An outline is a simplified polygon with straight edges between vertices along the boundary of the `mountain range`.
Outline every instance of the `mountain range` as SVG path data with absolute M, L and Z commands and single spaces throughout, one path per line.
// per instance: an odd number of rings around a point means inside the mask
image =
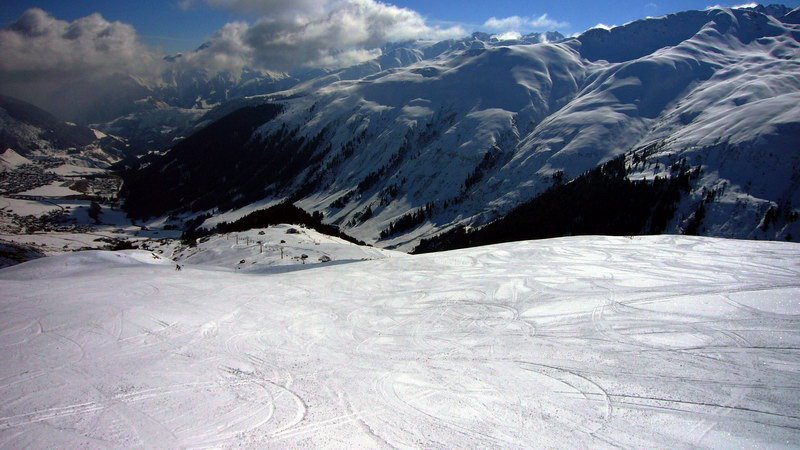
M 0 362 L 0 448 L 172 447 L 444 447 L 604 447 L 791 447 L 800 442 L 800 244 L 800 231 L 800 9 L 757 6 L 689 11 L 571 35 L 507 33 L 513 40 L 481 33 L 442 42 L 402 42 L 384 46 L 376 59 L 350 67 L 275 74 L 248 67 L 238 73 L 192 70 L 198 55 L 172 55 L 155 67 L 168 66 L 161 83 L 85 71 L 40 88 L 30 102 L 0 97 Z M 134 28 L 93 15 L 63 36 L 70 40 L 87 26 L 114 40 Z M 32 9 L 16 27 L 35 32 L 57 28 L 44 10 Z M 55 63 L 62 76 L 67 47 L 17 46 Z M 369 0 L 352 0 L 342 6 L 386 8 L 417 18 L 416 12 Z M 290 2 L 336 12 L 336 2 L 314 2 Z M 268 2 L 205 1 L 209 7 Z M 46 112 L 42 98 L 67 108 Z M 364 22 L 384 29 L 382 15 Z
M 501 221 L 528 239 L 553 216 L 569 224 L 555 229 L 555 235 L 661 233 L 702 234 L 723 237 L 794 240 L 800 233 L 798 226 L 800 139 L 800 10 L 777 6 L 749 8 L 716 8 L 645 19 L 610 29 L 596 28 L 574 37 L 534 34 L 508 42 L 480 32 L 459 40 L 400 43 L 386 46 L 376 60 L 343 69 L 280 74 L 245 71 L 241 75 L 175 72 L 169 82 L 129 105 L 122 115 L 91 127 L 126 141 L 129 155 L 121 169 L 128 213 L 139 219 L 168 215 L 176 222 L 204 216 L 206 228 L 288 200 L 363 241 L 407 251 L 446 232 L 467 232 Z M 631 214 L 638 218 L 621 226 L 594 226 L 603 215 L 606 225 Z M 596 212 L 585 211 L 588 185 Z M 602 192 L 591 188 L 590 180 L 613 186 Z
M 308 211 L 317 211 L 359 239 L 409 250 L 422 239 L 459 226 L 478 227 L 503 217 L 518 206 L 623 154 L 628 180 L 671 178 L 676 164 L 695 170 L 691 183 L 674 201 L 673 212 L 661 232 L 692 232 L 727 237 L 784 239 L 799 235 L 792 205 L 798 205 L 798 164 L 800 157 L 800 63 L 798 13 L 779 6 L 686 12 L 634 22 L 614 29 L 592 29 L 577 37 L 553 42 L 491 42 L 481 35 L 407 64 L 357 77 L 327 75 L 278 93 L 247 99 L 248 105 L 163 153 L 143 158 L 126 175 L 129 212 L 142 217 L 178 212 L 231 211 L 226 217 L 289 198 Z

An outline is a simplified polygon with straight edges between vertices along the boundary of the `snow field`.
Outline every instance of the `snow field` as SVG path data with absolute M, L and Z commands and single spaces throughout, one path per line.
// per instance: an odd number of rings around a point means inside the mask
M 35 200 L 20 199 L 0 196 L 0 209 L 7 211 L 20 216 L 24 216 L 31 215 L 39 217 L 53 211 L 59 210 L 64 206 L 54 203 Z
M 55 198 L 74 196 L 80 196 L 82 193 L 71 189 L 63 185 L 64 183 L 60 181 L 56 181 L 45 186 L 42 186 L 19 193 L 18 195 L 29 196 Z
M 658 235 L 654 237 L 578 237 L 501 245 L 436 254 L 391 258 L 278 274 L 250 274 L 188 264 L 178 273 L 167 259 L 147 252 L 86 252 L 41 259 L 0 271 L 0 385 L 0 447 L 231 447 L 564 447 L 794 447 L 800 444 L 800 380 L 797 375 L 800 358 L 800 245 Z

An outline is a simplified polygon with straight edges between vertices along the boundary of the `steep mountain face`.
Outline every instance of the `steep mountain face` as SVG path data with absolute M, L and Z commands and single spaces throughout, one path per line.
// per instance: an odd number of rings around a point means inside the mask
M 112 121 L 100 124 L 93 124 L 92 127 L 108 135 L 112 135 L 124 139 L 127 146 L 125 156 L 132 159 L 149 151 L 157 151 L 168 148 L 186 136 L 203 127 L 198 124 L 208 111 L 203 109 L 174 107 L 152 98 L 139 102 L 148 105 L 142 110 L 119 117 Z
M 124 144 L 112 138 L 100 134 L 89 128 L 59 120 L 55 116 L 28 103 L 10 97 L 0 96 L 0 152 L 10 149 L 12 153 L 22 157 L 31 155 L 50 156 L 69 153 L 74 155 L 85 154 L 98 162 L 110 163 L 116 161 L 124 150 Z
M 782 238 L 800 235 L 792 215 L 800 201 L 798 169 L 800 158 L 800 28 L 792 22 L 796 11 L 775 7 L 751 9 L 719 9 L 689 12 L 636 22 L 610 30 L 593 29 L 577 38 L 554 43 L 494 42 L 477 37 L 441 46 L 444 50 L 405 66 L 364 74 L 326 76 L 300 84 L 288 91 L 260 99 L 281 111 L 254 130 L 251 121 L 244 128 L 229 120 L 214 133 L 237 138 L 238 144 L 207 147 L 200 159 L 186 146 L 142 160 L 141 169 L 127 173 L 128 199 L 137 215 L 158 215 L 181 210 L 234 210 L 256 202 L 267 205 L 288 198 L 307 210 L 324 212 L 326 218 L 360 239 L 408 249 L 423 238 L 459 225 L 481 225 L 503 216 L 516 206 L 611 159 L 626 154 L 626 178 L 637 180 L 671 177 L 675 164 L 689 165 L 695 175 L 664 228 L 668 232 L 685 232 L 689 221 L 697 232 L 719 236 Z M 224 182 L 211 183 L 195 175 L 209 172 L 211 163 L 217 179 L 248 179 L 245 187 Z M 227 198 L 226 202 L 205 201 L 211 198 Z
M 95 141 L 96 137 L 90 129 L 61 121 L 52 115 L 30 104 L 10 97 L 0 96 L 0 147 L 13 149 L 20 153 L 25 154 L 37 149 L 51 147 L 59 148 L 80 147 L 85 146 Z
M 206 109 L 232 99 L 253 95 L 275 92 L 289 88 L 298 82 L 297 78 L 284 74 L 277 74 L 246 69 L 237 74 L 226 72 L 212 72 L 198 69 L 186 70 L 177 66 L 163 75 L 164 83 L 153 95 L 161 101 L 173 107 L 186 108 Z M 180 56 L 173 60 L 178 61 Z
M 182 63 L 186 56 L 181 54 L 165 57 L 170 66 L 162 75 L 161 81 L 153 86 L 130 77 L 123 80 L 110 80 L 108 84 L 114 91 L 98 97 L 104 100 L 97 104 L 86 104 L 91 100 L 81 94 L 87 87 L 76 86 L 75 101 L 70 103 L 75 110 L 61 112 L 81 123 L 93 122 L 91 126 L 106 133 L 124 138 L 128 145 L 128 153 L 135 156 L 151 151 L 161 151 L 200 128 L 223 116 L 220 111 L 231 112 L 237 108 L 254 104 L 247 97 L 278 92 L 308 93 L 339 81 L 361 79 L 387 70 L 400 68 L 434 58 L 446 52 L 486 46 L 562 41 L 564 36 L 556 32 L 528 34 L 515 41 L 500 41 L 494 36 L 478 32 L 469 37 L 438 42 L 424 41 L 412 41 L 388 44 L 381 48 L 379 57 L 363 63 L 340 69 L 305 69 L 290 73 L 276 73 L 246 68 L 236 73 L 228 71 L 217 72 L 198 68 Z
M 158 183 L 153 189 L 166 189 L 163 195 L 156 195 L 156 191 L 148 191 L 149 195 L 139 195 L 140 191 L 149 189 L 141 184 L 144 178 L 136 176 L 133 186 L 126 186 L 124 193 L 128 192 L 126 204 L 129 212 L 135 216 L 145 216 L 151 210 L 168 211 L 177 209 L 185 205 L 195 210 L 210 209 L 220 206 L 225 207 L 237 199 L 229 193 L 238 192 L 248 192 L 251 188 L 258 192 L 262 187 L 260 173 L 271 168 L 268 164 L 274 156 L 269 152 L 261 152 L 259 147 L 254 149 L 249 145 L 250 135 L 265 121 L 273 119 L 282 109 L 278 106 L 269 104 L 251 108 L 242 108 L 205 128 L 173 147 L 169 153 L 172 162 L 165 166 L 157 165 L 147 166 L 149 159 L 161 160 L 155 154 L 141 159 L 146 162 L 139 170 Z

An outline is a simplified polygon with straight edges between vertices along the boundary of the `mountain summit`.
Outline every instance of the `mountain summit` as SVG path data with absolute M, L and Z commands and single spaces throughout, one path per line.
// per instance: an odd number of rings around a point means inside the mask
M 624 154 L 627 179 L 669 178 L 678 164 L 693 172 L 691 183 L 674 202 L 673 211 L 661 231 L 702 233 L 730 237 L 790 238 L 798 233 L 793 206 L 800 203 L 796 173 L 800 157 L 800 32 L 787 8 L 762 7 L 753 9 L 716 9 L 686 12 L 634 22 L 611 30 L 593 29 L 575 38 L 549 43 L 483 41 L 476 35 L 456 46 L 451 42 L 426 48 L 444 48 L 413 63 L 357 77 L 337 76 L 340 81 L 307 81 L 290 90 L 249 100 L 249 109 L 238 110 L 163 154 L 144 158 L 126 176 L 128 208 L 137 217 L 187 211 L 230 211 L 225 217 L 236 217 L 238 208 L 290 199 L 305 209 L 320 212 L 358 238 L 383 245 L 409 248 L 422 239 L 459 225 L 479 226 L 502 217 L 515 207 Z

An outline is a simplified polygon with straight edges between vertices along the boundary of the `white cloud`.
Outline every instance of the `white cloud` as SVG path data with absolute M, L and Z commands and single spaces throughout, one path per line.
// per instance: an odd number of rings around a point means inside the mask
M 416 11 L 368 0 L 180 0 L 179 7 L 190 8 L 205 5 L 253 15 L 253 20 L 228 23 L 218 31 L 198 51 L 188 52 L 171 64 L 163 61 L 163 54 L 140 43 L 135 29 L 128 24 L 108 21 L 97 13 L 71 22 L 60 20 L 37 8 L 29 9 L 14 23 L 0 31 L 0 92 L 33 102 L 54 112 L 63 114 L 80 109 L 75 99 L 85 103 L 82 110 L 90 111 L 111 95 L 118 100 L 108 104 L 123 104 L 123 99 L 134 100 L 148 95 L 138 82 L 152 85 L 161 82 L 166 69 L 180 71 L 200 69 L 212 72 L 229 71 L 235 73 L 246 67 L 270 71 L 286 71 L 302 67 L 343 67 L 378 57 L 382 46 L 391 42 L 419 39 L 441 39 L 465 36 L 467 31 L 458 26 L 430 24 Z M 80 122 L 87 117 L 70 116 Z
M 415 11 L 369 0 L 182 0 L 178 6 L 189 8 L 201 4 L 257 15 L 255 22 L 232 22 L 217 31 L 201 49 L 185 54 L 180 64 L 216 71 L 228 70 L 236 71 L 246 67 L 283 71 L 301 67 L 332 67 L 348 65 L 378 56 L 380 47 L 391 42 L 419 39 L 443 39 L 464 36 L 468 32 L 459 26 L 437 26 L 428 24 L 425 18 Z M 56 74 L 96 75 L 121 74 L 150 77 L 163 69 L 161 55 L 139 43 L 135 28 L 120 22 L 109 22 L 97 13 L 70 23 L 56 19 L 41 9 L 31 9 L 9 27 L 0 31 L 0 80 L 6 81 L 10 78 L 50 77 Z
M 299 67 L 342 67 L 373 58 L 379 54 L 379 48 L 387 43 L 425 38 L 440 39 L 464 36 L 467 32 L 458 26 L 442 27 L 429 25 L 421 15 L 412 10 L 381 3 L 373 0 L 325 0 L 319 1 L 303 0 L 288 2 L 277 0 L 204 0 L 208 5 L 244 12 L 264 15 L 253 24 L 240 23 L 233 29 L 219 32 L 211 39 L 209 47 L 200 52 L 209 55 L 195 55 L 192 59 L 222 63 L 228 60 L 235 65 L 248 64 L 265 69 L 284 71 Z
M 548 29 L 548 30 L 564 28 L 569 27 L 569 23 L 555 20 L 550 18 L 546 13 L 540 16 L 530 21 L 529 20 L 529 25 L 535 29 Z
M 136 31 L 129 25 L 119 22 L 109 22 L 97 13 L 69 22 L 56 19 L 41 9 L 34 8 L 28 10 L 15 22 L 5 29 L 0 29 L 0 72 L 6 77 L 20 76 L 31 77 L 50 76 L 56 69 L 61 77 L 90 72 L 99 75 L 122 73 L 143 76 L 153 74 L 159 58 L 138 42 Z
M 527 20 L 519 16 L 512 16 L 500 19 L 495 17 L 491 17 L 484 23 L 484 27 L 491 30 L 517 30 L 521 29 L 526 21 Z
M 508 41 L 519 40 L 522 36 L 519 32 L 513 31 L 509 31 L 493 36 L 499 41 Z
M 133 83 L 131 77 L 153 84 L 158 80 L 163 62 L 159 55 L 139 43 L 136 31 L 128 24 L 108 21 L 97 13 L 69 22 L 56 19 L 39 8 L 28 9 L 16 22 L 0 31 L 0 88 L 4 93 L 33 102 L 54 112 L 66 115 L 73 109 L 79 109 L 81 104 L 87 105 L 99 98 L 101 91 L 110 92 L 120 98 Z
M 233 22 L 225 25 L 209 41 L 196 51 L 184 55 L 179 62 L 185 68 L 202 68 L 213 73 L 223 71 L 238 72 L 248 66 L 252 66 L 253 52 L 245 43 L 246 35 L 250 27 L 246 22 Z
M 703 9 L 707 11 L 715 9 L 722 9 L 726 8 L 737 9 L 741 9 L 754 8 L 758 6 L 758 3 L 750 2 L 752 3 L 748 3 L 740 4 L 732 6 L 728 6 L 717 4 L 708 6 Z
M 536 31 L 551 30 L 567 28 L 571 25 L 567 22 L 564 22 L 552 19 L 545 13 L 537 17 L 529 17 L 513 16 L 502 18 L 491 17 L 483 24 L 484 28 L 494 31 L 514 31 L 518 32 L 527 31 Z

